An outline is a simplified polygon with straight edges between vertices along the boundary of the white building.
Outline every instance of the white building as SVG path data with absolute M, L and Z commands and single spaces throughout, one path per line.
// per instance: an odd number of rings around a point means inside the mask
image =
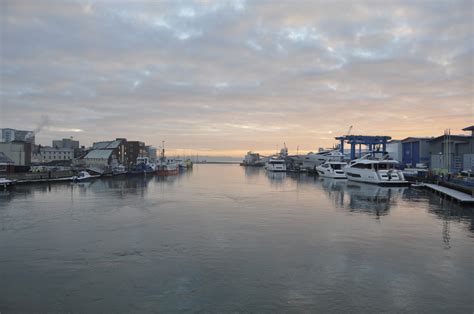
M 66 148 L 46 147 L 41 147 L 37 153 L 36 154 L 35 159 L 41 162 L 47 162 L 59 160 L 72 160 L 74 157 L 74 149 L 70 148 Z

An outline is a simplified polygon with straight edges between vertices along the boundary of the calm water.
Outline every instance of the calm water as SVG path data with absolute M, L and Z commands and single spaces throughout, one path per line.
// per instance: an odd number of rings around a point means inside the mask
M 304 175 L 268 175 L 261 169 L 247 169 L 234 165 L 197 165 L 193 171 L 177 177 L 104 179 L 89 183 L 19 186 L 13 192 L 0 194 L 0 312 L 200 312 L 407 312 L 472 313 L 474 309 L 474 218 L 472 209 L 462 209 L 426 192 L 403 188 L 388 188 L 316 178 Z

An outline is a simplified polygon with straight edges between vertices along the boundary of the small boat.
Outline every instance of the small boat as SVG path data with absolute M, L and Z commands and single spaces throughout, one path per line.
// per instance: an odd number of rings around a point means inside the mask
M 271 159 L 266 163 L 265 168 L 267 171 L 276 172 L 286 172 L 286 165 L 285 160 L 279 159 Z
M 78 182 L 85 181 L 100 177 L 99 175 L 94 175 L 88 174 L 90 173 L 86 171 L 82 171 L 76 176 L 71 177 L 71 180 L 75 182 Z
M 325 177 L 339 179 L 347 179 L 347 177 L 344 171 L 344 167 L 347 167 L 347 163 L 346 162 L 338 161 L 327 161 L 322 164 L 316 167 L 316 171 L 321 177 Z
M 372 154 L 368 154 L 358 159 L 351 161 L 348 166 L 344 168 L 347 178 L 352 181 L 384 185 L 405 185 L 409 183 L 405 178 L 401 170 L 397 169 L 399 163 L 397 161 L 388 159 L 388 154 L 382 158 L 375 158 Z
M 14 185 L 15 185 L 16 181 L 15 180 L 11 180 L 4 178 L 0 178 L 0 190 L 6 190 Z
M 127 170 L 125 166 L 121 165 L 119 165 L 112 168 L 112 172 L 113 176 L 116 176 L 123 175 L 127 174 Z
M 187 168 L 190 169 L 194 168 L 193 167 L 193 163 L 191 159 L 186 159 L 185 163 Z

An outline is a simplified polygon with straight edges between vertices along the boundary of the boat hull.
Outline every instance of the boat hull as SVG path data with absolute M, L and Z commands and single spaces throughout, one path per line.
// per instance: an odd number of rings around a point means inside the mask
M 15 185 L 15 181 L 7 180 L 8 181 L 4 181 L 0 182 L 0 190 L 6 190 L 11 188 Z
M 409 185 L 409 182 L 403 179 L 387 180 L 380 180 L 374 172 L 367 174 L 354 172 L 350 171 L 346 171 L 346 175 L 348 180 L 356 182 L 366 183 L 379 185 L 384 186 Z
M 161 176 L 165 176 L 178 175 L 179 173 L 179 169 L 177 168 L 175 169 L 160 169 L 156 171 L 156 175 Z

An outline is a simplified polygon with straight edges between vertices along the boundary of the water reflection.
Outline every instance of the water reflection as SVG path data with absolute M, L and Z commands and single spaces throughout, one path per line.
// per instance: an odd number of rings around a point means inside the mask
M 329 178 L 320 178 L 320 182 L 322 183 L 322 187 L 324 191 L 328 194 L 329 198 L 333 200 L 336 207 L 341 208 L 345 207 L 344 206 L 345 194 L 345 188 L 347 181 L 348 180 L 344 180 Z
M 270 183 L 280 185 L 282 184 L 287 175 L 285 172 L 277 172 L 265 171 L 266 175 L 270 182 Z
M 400 198 L 406 188 L 404 187 L 385 187 L 349 181 L 346 186 L 350 196 L 349 208 L 354 211 L 359 211 L 373 214 L 379 217 L 387 214 L 391 206 L 395 204 L 398 198 Z
M 334 205 L 339 208 L 345 208 L 352 212 L 359 212 L 374 215 L 378 218 L 382 216 L 387 215 L 390 209 L 397 201 L 397 199 L 401 198 L 404 192 L 408 188 L 404 187 L 387 187 L 350 181 L 330 178 L 317 178 L 316 180 L 320 181 L 323 189 L 327 194 L 330 199 L 334 201 Z

